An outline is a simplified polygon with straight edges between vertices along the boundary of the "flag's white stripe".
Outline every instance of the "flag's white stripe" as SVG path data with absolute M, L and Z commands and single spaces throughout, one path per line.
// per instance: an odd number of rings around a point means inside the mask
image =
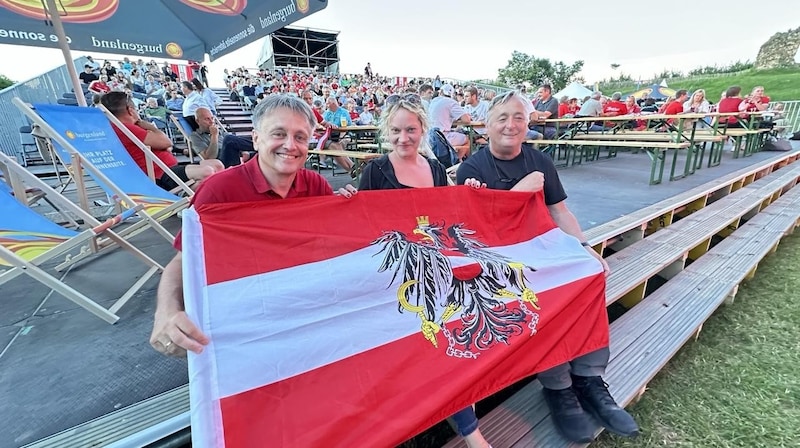
M 382 255 L 374 256 L 380 248 L 373 246 L 334 258 L 213 285 L 207 288 L 209 322 L 204 322 L 204 330 L 211 337 L 220 381 L 218 393 L 221 398 L 288 378 L 420 332 L 420 319 L 413 313 L 399 313 L 396 295 L 399 281 L 390 286 L 391 273 L 376 273 L 382 259 Z M 600 272 L 602 267 L 574 238 L 555 229 L 527 242 L 492 249 L 538 270 L 525 273 L 534 292 L 543 292 Z M 470 260 L 458 257 L 452 257 L 454 266 Z M 281 256 L 276 253 L 263 256 Z
M 192 427 L 192 446 L 202 448 L 208 447 L 225 448 L 225 443 L 219 402 L 214 398 L 219 396 L 217 369 L 217 358 L 212 355 L 216 341 L 212 340 L 205 350 L 205 354 L 197 355 L 189 351 L 188 369 L 190 384 L 191 421 Z M 200 322 L 201 328 L 206 327 L 210 310 L 208 300 L 204 300 L 207 290 L 204 286 L 207 282 L 205 267 L 205 255 L 199 218 L 193 207 L 184 211 L 182 228 L 183 248 L 183 258 L 192 262 L 183 262 L 182 269 L 184 283 L 185 309 L 188 315 L 194 317 L 196 322 Z

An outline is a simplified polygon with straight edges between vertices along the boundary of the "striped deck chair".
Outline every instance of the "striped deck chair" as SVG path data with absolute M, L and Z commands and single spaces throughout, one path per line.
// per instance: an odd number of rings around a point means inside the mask
M 99 108 L 74 107 L 44 104 L 34 106 L 35 110 L 15 97 L 13 103 L 43 130 L 50 137 L 57 156 L 65 166 L 71 166 L 70 173 L 77 185 L 79 204 L 84 210 L 89 211 L 89 202 L 83 180 L 84 169 L 91 177 L 122 210 L 135 210 L 141 220 L 119 232 L 126 239 L 151 227 L 171 243 L 175 237 L 161 225 L 160 221 L 176 214 L 188 206 L 188 198 L 175 195 L 158 187 L 152 177 L 152 163 L 160 166 L 189 195 L 194 192 L 146 147 L 142 145 L 149 162 L 148 169 L 150 177 L 137 166 L 116 135 L 109 120 Z
M 109 323 L 115 323 L 119 318 L 116 313 L 152 276 L 163 271 L 163 267 L 113 231 L 113 227 L 136 213 L 138 208 L 130 209 L 102 223 L 74 204 L 20 166 L 15 161 L 0 152 L 0 163 L 9 169 L 11 178 L 19 175 L 26 184 L 30 182 L 60 207 L 83 222 L 82 226 L 76 230 L 65 228 L 37 213 L 11 195 L 10 189 L 0 187 L 0 286 L 21 275 L 27 275 Z M 106 309 L 79 291 L 67 285 L 40 267 L 43 263 L 64 258 L 62 266 L 71 265 L 93 252 L 90 247 L 111 247 L 111 245 L 122 247 L 144 263 L 149 268 L 110 308 Z M 73 225 L 79 225 L 73 220 Z

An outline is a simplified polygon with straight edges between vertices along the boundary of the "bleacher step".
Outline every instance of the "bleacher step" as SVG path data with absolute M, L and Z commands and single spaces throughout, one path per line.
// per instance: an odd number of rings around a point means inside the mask
M 611 359 L 606 376 L 611 392 L 620 404 L 626 405 L 637 397 L 645 386 L 685 343 L 697 333 L 702 324 L 737 287 L 754 265 L 762 259 L 786 233 L 796 226 L 800 217 L 800 188 L 792 188 L 761 212 L 757 214 L 722 241 L 617 320 L 611 326 Z M 570 443 L 557 434 L 540 393 L 541 385 L 534 380 L 481 420 L 481 430 L 494 446 L 527 447 L 569 447 L 586 445 Z M 457 438 L 445 444 L 446 448 L 465 447 L 464 442 Z M 781 177 L 791 176 L 789 172 L 782 172 Z

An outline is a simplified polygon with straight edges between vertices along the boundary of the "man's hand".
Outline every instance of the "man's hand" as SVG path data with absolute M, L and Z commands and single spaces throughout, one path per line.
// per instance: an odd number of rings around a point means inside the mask
M 600 262 L 603 268 L 604 273 L 606 277 L 610 274 L 610 269 L 605 259 L 591 247 L 587 246 L 586 248 L 588 251 L 590 253 Z
M 219 130 L 216 124 L 211 124 L 213 125 L 209 126 L 209 132 L 212 137 L 217 137 L 218 135 Z
M 516 191 L 537 192 L 542 190 L 544 186 L 544 177 L 543 172 L 535 171 L 530 173 L 517 183 L 512 190 Z
M 209 338 L 198 329 L 191 321 L 184 311 L 177 311 L 170 314 L 157 312 L 155 318 L 153 331 L 150 338 L 150 345 L 157 351 L 166 355 L 177 357 L 186 357 L 187 350 L 190 350 L 197 354 L 201 353 L 204 346 L 209 343 Z
M 158 130 L 156 126 L 150 122 L 145 120 L 139 119 L 136 123 L 136 125 L 146 130 L 154 132 Z
M 464 185 L 476 189 L 486 188 L 487 187 L 485 183 L 483 183 L 478 180 L 474 178 L 469 178 L 465 180 Z

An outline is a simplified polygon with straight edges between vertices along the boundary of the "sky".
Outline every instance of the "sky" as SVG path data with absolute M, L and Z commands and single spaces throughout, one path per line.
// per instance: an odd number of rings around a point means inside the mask
M 755 60 L 760 46 L 774 34 L 800 26 L 800 4 L 795 0 L 771 0 L 763 10 L 754 10 L 756 4 L 743 0 L 728 0 L 724 2 L 674 0 L 670 2 L 633 0 L 621 0 L 602 3 L 592 0 L 555 1 L 547 2 L 516 0 L 405 0 L 398 2 L 379 0 L 329 0 L 328 8 L 292 25 L 339 32 L 340 71 L 344 73 L 361 73 L 368 61 L 376 73 L 389 76 L 437 76 L 464 80 L 497 78 L 498 69 L 504 67 L 515 50 L 569 64 L 577 60 L 585 61 L 581 74 L 589 84 L 624 72 L 636 79 L 647 79 L 664 69 L 687 70 L 706 65 L 725 65 L 738 60 Z M 25 80 L 58 66 L 63 61 L 60 50 L 0 45 L 0 72 L 15 81 Z M 223 68 L 255 67 L 262 44 L 260 40 L 210 64 L 211 85 L 221 85 Z M 98 60 L 106 55 L 94 53 Z M 621 65 L 615 72 L 611 64 Z M 84 52 L 74 52 L 75 58 Z

